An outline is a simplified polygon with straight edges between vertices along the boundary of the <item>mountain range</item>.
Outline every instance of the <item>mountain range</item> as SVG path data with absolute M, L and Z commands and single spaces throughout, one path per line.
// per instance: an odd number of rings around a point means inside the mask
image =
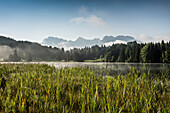
M 125 44 L 132 41 L 137 41 L 134 37 L 130 36 L 126 36 L 120 35 L 115 37 L 113 36 L 104 36 L 102 40 L 98 39 L 100 38 L 96 38 L 89 40 L 91 39 L 85 39 L 81 37 L 77 38 L 75 41 L 62 39 L 62 38 L 53 37 L 49 36 L 49 37 L 44 39 L 42 43 L 44 45 L 50 46 L 57 47 L 61 48 L 62 47 L 67 50 L 68 49 L 77 48 L 90 47 L 95 45 L 99 45 L 100 47 L 100 45 L 111 46 L 112 44 L 123 43 Z

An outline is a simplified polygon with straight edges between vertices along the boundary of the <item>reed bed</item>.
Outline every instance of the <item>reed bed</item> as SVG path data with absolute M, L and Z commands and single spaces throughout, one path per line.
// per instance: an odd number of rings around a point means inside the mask
M 116 76 L 107 74 L 108 75 L 103 76 L 103 70 L 100 74 L 96 74 L 96 70 L 92 70 L 87 67 L 80 67 L 68 68 L 68 67 L 57 69 L 55 67 L 42 64 L 0 64 L 0 112 L 26 112 L 30 113 L 39 112 L 47 112 L 74 113 L 98 113 L 102 113 L 106 112 L 107 113 L 134 112 L 138 113 L 143 112 L 150 113 L 166 113 L 170 112 L 170 87 L 169 72 L 163 73 L 160 75 L 153 75 L 149 73 L 150 72 L 141 74 L 138 70 L 133 69 L 129 71 L 126 75 L 120 75 Z

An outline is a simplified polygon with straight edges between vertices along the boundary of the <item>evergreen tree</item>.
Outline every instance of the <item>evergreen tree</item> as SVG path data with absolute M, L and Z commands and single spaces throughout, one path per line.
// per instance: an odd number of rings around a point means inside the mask
M 142 62 L 147 63 L 145 62 L 150 62 L 149 59 L 150 61 L 149 56 L 149 50 L 150 44 L 145 45 L 143 48 L 142 48 L 140 53 L 142 60 Z
M 119 56 L 117 60 L 117 62 L 124 62 L 125 60 L 125 53 L 123 49 L 124 48 L 121 48 Z
M 32 61 L 32 57 L 30 53 L 28 53 L 27 61 L 30 61 L 28 62 Z
M 127 60 L 130 56 L 130 48 L 127 46 L 125 50 L 125 56 L 126 62 Z
M 21 57 L 18 55 L 17 50 L 14 50 L 14 54 L 10 54 L 8 60 L 9 61 L 17 62 L 21 60 Z
M 170 44 L 168 44 L 167 47 L 167 49 L 165 53 L 165 59 L 167 63 L 170 63 Z
M 161 62 L 165 62 L 165 52 L 166 50 L 164 41 L 162 39 L 161 46 L 161 59 L 160 57 Z

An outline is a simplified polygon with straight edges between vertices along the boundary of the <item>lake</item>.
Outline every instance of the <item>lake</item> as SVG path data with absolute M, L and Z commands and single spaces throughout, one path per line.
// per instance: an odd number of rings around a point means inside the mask
M 150 70 L 150 73 L 154 74 L 158 74 L 159 72 L 163 72 L 168 70 L 169 68 L 170 70 L 170 64 L 156 63 L 100 63 L 102 62 L 98 63 L 82 62 L 16 62 L 18 63 L 22 63 L 26 64 L 30 63 L 41 64 L 47 64 L 51 66 L 55 66 L 56 68 L 73 67 L 81 66 L 82 67 L 87 67 L 96 69 L 96 70 L 99 74 L 101 70 L 107 71 L 111 74 L 118 75 L 120 72 L 120 74 L 124 74 L 131 70 L 132 68 L 133 67 L 134 67 L 142 72 L 148 72 L 146 71 Z M 13 62 L 0 62 L 3 63 L 15 63 Z

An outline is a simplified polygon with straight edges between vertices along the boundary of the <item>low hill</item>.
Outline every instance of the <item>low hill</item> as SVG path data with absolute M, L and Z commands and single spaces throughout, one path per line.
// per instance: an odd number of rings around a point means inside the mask
M 5 54 L 9 55 L 10 53 L 11 57 L 13 55 L 15 50 L 16 50 L 17 54 L 22 60 L 26 60 L 27 62 L 27 60 L 32 61 L 32 60 L 37 61 L 42 61 L 55 60 L 59 59 L 60 55 L 62 55 L 62 50 L 58 49 L 59 48 L 55 48 L 44 46 L 41 45 L 41 44 L 29 42 L 27 41 L 17 41 L 13 39 L 7 37 L 1 36 L 0 37 L 0 45 L 1 51 L 5 50 L 6 48 L 6 53 L 4 51 L 3 54 Z M 8 59 L 8 57 L 9 56 L 3 57 L 2 54 L 0 60 L 4 59 Z M 56 55 L 57 54 L 59 55 Z

